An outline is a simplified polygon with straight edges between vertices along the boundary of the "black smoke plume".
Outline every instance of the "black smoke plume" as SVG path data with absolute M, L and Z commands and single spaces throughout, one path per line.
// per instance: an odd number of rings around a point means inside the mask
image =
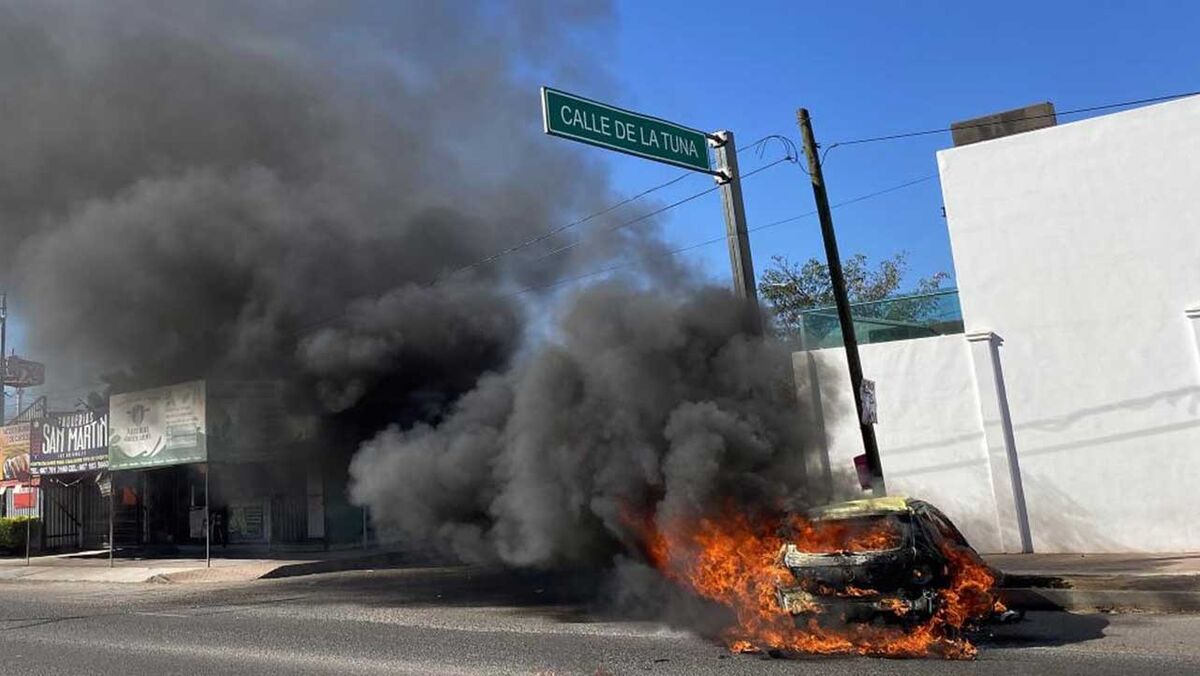
M 697 283 L 674 263 L 646 224 L 598 237 L 566 232 L 494 261 L 475 263 L 616 200 L 594 155 L 541 135 L 536 85 L 548 80 L 602 93 L 609 88 L 593 50 L 612 19 L 605 3 L 275 3 L 16 0 L 0 7 L 0 278 L 28 326 L 30 352 L 48 363 L 52 389 L 102 380 L 125 391 L 195 378 L 278 379 L 288 383 L 292 405 L 319 418 L 333 452 L 356 453 L 350 490 L 381 528 L 467 559 L 542 566 L 604 563 L 633 548 L 622 510 L 668 515 L 702 512 L 724 501 L 751 504 L 795 500 L 802 484 L 806 430 L 798 417 L 786 351 L 759 335 L 744 306 L 727 292 Z M 577 292 L 516 293 L 549 285 L 614 259 L 646 263 L 621 278 Z M 601 233 L 631 212 L 616 211 L 578 230 Z M 580 236 L 590 239 L 565 255 L 542 257 Z
M 288 378 L 327 411 L 349 411 L 370 398 L 374 409 L 420 404 L 439 408 L 485 369 L 503 366 L 521 343 L 525 309 L 514 289 L 543 285 L 591 259 L 659 250 L 645 229 L 629 229 L 532 265 L 529 261 L 569 242 L 570 232 L 482 266 L 470 264 L 614 200 L 595 158 L 541 136 L 537 90 L 541 77 L 574 77 L 555 65 L 587 62 L 573 44 L 582 35 L 594 35 L 610 21 L 603 3 L 557 3 L 514 10 L 464 3 L 163 3 L 132 1 L 81 3 L 36 0 L 0 6 L 0 95 L 5 102 L 0 147 L 0 277 L 29 328 L 30 349 L 51 365 L 52 389 L 107 377 L 125 388 L 199 377 Z M 376 409 L 364 429 L 395 419 Z M 602 76 L 581 81 L 605 88 Z
M 581 566 L 637 549 L 630 516 L 650 515 L 663 521 L 704 516 L 726 506 L 793 506 L 804 499 L 804 454 L 810 445 L 797 410 L 788 356 L 782 345 L 758 335 L 746 308 L 721 288 L 697 287 L 679 295 L 644 290 L 624 281 L 609 281 L 579 292 L 560 312 L 551 338 L 510 369 L 482 377 L 437 426 L 392 427 L 362 446 L 351 467 L 353 498 L 371 507 L 374 520 L 411 540 L 437 545 L 463 559 L 529 566 Z

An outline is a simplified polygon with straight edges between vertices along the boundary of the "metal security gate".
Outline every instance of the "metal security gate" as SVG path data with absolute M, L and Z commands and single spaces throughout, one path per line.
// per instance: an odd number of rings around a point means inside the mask
M 272 542 L 279 543 L 303 543 L 307 538 L 308 516 L 307 512 L 308 506 L 306 496 L 286 495 L 278 495 L 273 498 L 272 503 L 271 533 Z
M 44 476 L 41 483 L 43 506 L 42 548 L 49 550 L 93 549 L 103 547 L 107 541 L 109 500 L 101 495 L 94 473 L 73 475 L 63 475 L 55 477 Z

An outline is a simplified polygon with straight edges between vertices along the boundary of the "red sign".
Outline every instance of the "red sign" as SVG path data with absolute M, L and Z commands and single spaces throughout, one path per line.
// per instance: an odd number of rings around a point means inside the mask
M 14 489 L 13 496 L 13 509 L 22 509 L 24 510 L 36 508 L 35 489 L 28 487 Z
M 861 454 L 853 458 L 856 471 L 860 486 L 864 490 L 869 490 L 872 486 L 872 475 L 868 458 L 865 454 Z

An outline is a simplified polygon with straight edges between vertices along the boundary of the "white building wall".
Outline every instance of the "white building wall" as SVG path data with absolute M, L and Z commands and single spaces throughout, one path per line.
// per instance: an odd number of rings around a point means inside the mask
M 1005 341 L 1000 351 L 1035 551 L 1200 551 L 1200 521 L 1196 515 L 1200 485 L 1200 362 L 1197 357 L 1200 298 L 1200 96 L 939 152 L 938 159 L 966 331 L 993 331 Z M 910 387 L 924 379 L 908 371 Z M 864 370 L 873 349 L 864 347 Z M 881 446 L 886 431 L 881 406 Z M 881 401 L 889 386 L 880 378 Z
M 876 382 L 878 415 L 876 433 L 889 494 L 916 496 L 932 502 L 952 518 L 974 546 L 982 551 L 1002 551 L 997 516 L 970 348 L 962 334 L 865 345 L 859 349 L 865 377 Z M 832 475 L 844 494 L 858 493 L 852 458 L 862 452 L 862 440 L 854 409 L 844 351 L 837 348 L 794 353 L 793 364 L 803 401 L 816 401 L 824 427 Z M 817 383 L 817 397 L 810 396 L 814 377 Z

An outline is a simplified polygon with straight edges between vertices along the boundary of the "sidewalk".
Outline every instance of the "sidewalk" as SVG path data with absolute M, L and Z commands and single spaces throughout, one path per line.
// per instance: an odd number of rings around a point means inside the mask
M 1200 553 L 1127 554 L 1016 554 L 984 555 L 987 562 L 1004 573 L 1002 598 L 1013 607 L 1032 609 L 1181 612 L 1200 612 Z
M 391 565 L 399 560 L 398 552 L 375 550 L 350 549 L 324 552 L 288 552 L 269 557 L 249 558 L 243 553 L 235 553 L 231 556 L 214 556 L 209 567 L 203 557 L 182 556 L 162 557 L 131 557 L 118 555 L 110 565 L 106 550 L 54 555 L 33 556 L 27 566 L 24 558 L 0 558 L 0 583 L 19 581 L 61 582 L 135 583 L 156 582 L 163 583 L 234 582 Z

